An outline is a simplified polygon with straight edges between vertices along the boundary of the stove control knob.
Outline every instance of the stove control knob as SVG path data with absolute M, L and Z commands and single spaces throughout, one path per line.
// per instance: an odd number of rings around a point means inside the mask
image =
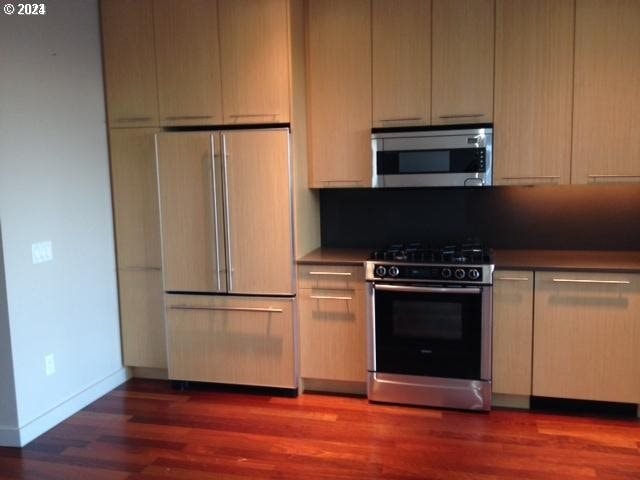
M 473 268 L 474 269 L 470 269 L 468 273 L 468 276 L 470 280 L 478 280 L 480 276 L 480 272 L 477 269 Z
M 383 277 L 386 275 L 387 271 L 386 267 L 382 265 L 378 265 L 375 269 L 375 275 L 379 277 Z
M 465 270 L 461 268 L 456 268 L 454 274 L 456 279 L 461 280 L 465 278 L 466 274 Z
M 398 267 L 396 266 L 391 266 L 389 269 L 389 275 L 392 277 L 396 277 L 398 276 L 400 272 Z
M 447 279 L 451 278 L 452 274 L 452 272 L 450 268 L 446 268 L 446 267 L 442 269 L 441 274 L 441 275 L 443 279 Z

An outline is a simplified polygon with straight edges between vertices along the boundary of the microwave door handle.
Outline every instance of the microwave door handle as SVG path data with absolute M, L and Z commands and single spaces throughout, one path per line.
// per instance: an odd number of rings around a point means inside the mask
M 440 293 L 463 294 L 481 294 L 481 288 L 477 287 L 422 287 L 399 285 L 386 285 L 374 284 L 374 289 L 380 291 L 398 292 L 419 293 Z

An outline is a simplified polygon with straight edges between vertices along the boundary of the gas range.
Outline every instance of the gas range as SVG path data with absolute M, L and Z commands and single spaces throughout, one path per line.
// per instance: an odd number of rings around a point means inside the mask
M 427 283 L 470 285 L 492 285 L 493 264 L 490 250 L 478 242 L 447 245 L 443 247 L 438 247 L 417 243 L 392 245 L 385 249 L 372 251 L 366 265 L 366 280 L 371 282 L 380 281 L 388 282 Z

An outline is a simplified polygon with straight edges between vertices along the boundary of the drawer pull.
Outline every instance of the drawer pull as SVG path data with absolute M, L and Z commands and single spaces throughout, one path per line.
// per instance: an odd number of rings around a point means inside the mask
M 350 277 L 352 273 L 348 272 L 338 272 L 318 271 L 312 271 L 308 273 L 311 275 L 316 275 L 337 276 L 345 276 Z
M 511 281 L 527 281 L 530 279 L 527 277 L 497 277 L 496 280 Z
M 333 296 L 315 295 L 311 295 L 310 298 L 313 299 L 319 299 L 317 300 L 323 299 L 336 300 L 340 300 L 351 301 L 353 297 L 347 296 Z
M 640 175 L 636 175 L 616 174 L 589 174 L 588 177 L 591 178 L 595 179 L 600 178 L 640 178 Z
M 276 117 L 279 115 L 276 113 L 249 113 L 247 114 L 230 114 L 229 117 L 234 118 L 246 118 L 265 117 Z
M 422 117 L 407 117 L 403 118 L 395 118 L 381 119 L 378 121 L 383 122 L 391 122 L 410 121 L 418 121 L 422 120 Z
M 249 312 L 278 313 L 282 313 L 284 309 L 275 308 L 267 307 L 269 308 L 247 307 L 212 307 L 200 306 L 178 305 L 169 306 L 170 309 L 177 310 L 196 310 L 219 311 L 226 311 Z
M 558 283 L 566 283 L 589 284 L 601 284 L 624 285 L 628 285 L 632 282 L 625 280 L 605 280 L 583 279 L 571 279 L 557 278 L 553 278 L 553 282 Z
M 560 179 L 560 176 L 550 175 L 541 175 L 537 176 L 516 176 L 502 177 L 503 180 L 514 180 L 533 179 L 554 180 Z
M 135 117 L 120 117 L 116 119 L 116 122 L 123 123 L 128 123 L 143 122 L 152 120 L 152 117 L 146 116 L 139 116 Z
M 451 114 L 439 115 L 439 118 L 444 119 L 465 118 L 478 118 L 483 116 L 486 114 L 480 113 L 470 113 L 466 114 Z
M 209 115 L 186 115 L 184 116 L 169 116 L 163 117 L 167 120 L 184 120 L 203 119 L 208 119 L 213 117 Z

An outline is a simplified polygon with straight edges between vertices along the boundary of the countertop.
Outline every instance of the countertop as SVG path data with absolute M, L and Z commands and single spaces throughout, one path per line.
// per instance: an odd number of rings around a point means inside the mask
M 564 270 L 602 271 L 621 272 L 640 272 L 640 251 L 597 251 L 575 250 L 504 250 L 496 249 L 494 253 L 494 261 L 496 269 Z M 373 249 L 360 249 L 326 248 L 321 247 L 299 258 L 297 264 L 326 264 L 359 265 L 366 261 L 369 254 Z

